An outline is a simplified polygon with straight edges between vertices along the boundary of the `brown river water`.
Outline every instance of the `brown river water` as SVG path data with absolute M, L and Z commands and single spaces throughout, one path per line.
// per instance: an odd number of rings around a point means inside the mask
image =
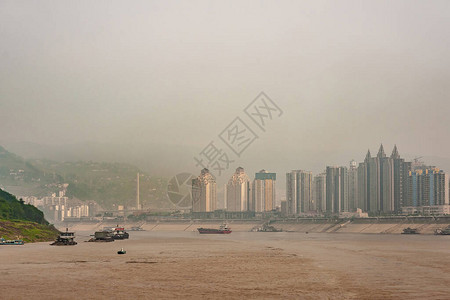
M 82 242 L 89 238 L 89 232 L 77 232 L 78 246 L 51 246 L 47 243 L 27 244 L 23 246 L 0 246 L 0 299 L 219 299 L 388 299 L 450 299 L 450 236 L 328 233 L 281 233 L 236 232 L 228 235 L 200 235 L 196 232 L 169 231 L 165 232 L 130 232 L 130 239 L 108 243 L 92 243 Z M 128 252 L 124 255 L 118 255 L 117 251 L 122 247 Z

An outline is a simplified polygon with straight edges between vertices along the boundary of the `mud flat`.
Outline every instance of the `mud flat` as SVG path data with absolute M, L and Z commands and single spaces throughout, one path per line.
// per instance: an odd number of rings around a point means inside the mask
M 1 279 L 0 283 L 1 299 L 77 299 L 122 298 L 171 299 L 175 298 L 192 299 L 206 298 L 211 299 L 278 298 L 329 299 L 448 299 L 450 295 L 450 250 L 450 237 L 425 235 L 382 235 L 319 233 L 278 233 L 234 232 L 229 235 L 204 236 L 192 231 L 146 231 L 132 233 L 130 239 L 111 243 L 83 243 L 89 236 L 90 232 L 77 232 L 79 245 L 70 247 L 52 247 L 45 243 L 27 244 L 23 246 L 10 246 L 0 248 Z M 116 255 L 121 246 L 128 251 L 126 255 Z

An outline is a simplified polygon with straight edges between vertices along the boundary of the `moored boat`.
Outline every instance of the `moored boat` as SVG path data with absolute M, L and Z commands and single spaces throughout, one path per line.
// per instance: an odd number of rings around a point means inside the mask
M 128 239 L 129 237 L 129 233 L 127 233 L 123 227 L 120 227 L 116 226 L 118 227 L 113 228 L 112 233 L 112 238 L 116 240 Z
M 450 226 L 447 226 L 449 227 L 443 229 L 441 228 L 436 229 L 434 233 L 436 235 L 450 235 Z
M 77 241 L 76 243 L 74 240 L 75 237 L 74 232 L 69 232 L 68 229 L 67 227 L 65 232 L 60 232 L 60 233 L 56 240 L 51 244 L 49 245 L 64 246 L 68 246 L 77 245 Z
M 282 229 L 278 229 L 273 226 L 269 225 L 268 223 L 264 223 L 261 227 L 256 227 L 252 229 L 252 231 L 257 232 L 282 232 Z
M 94 237 L 87 241 L 90 242 L 114 242 L 114 238 L 112 236 L 112 232 L 110 231 L 98 231 L 94 233 Z
M 229 234 L 232 232 L 230 228 L 226 225 L 224 224 L 222 225 L 221 225 L 219 229 L 203 228 L 197 228 L 197 229 L 200 234 Z
M 1 239 L 0 237 L 0 245 L 24 245 L 24 241 L 19 239 L 13 240 L 7 240 L 2 237 Z
M 130 231 L 144 231 L 146 230 L 139 226 L 136 227 L 132 227 L 127 230 Z
M 411 228 L 410 227 L 403 229 L 402 235 L 403 234 L 419 234 L 419 230 L 416 228 Z

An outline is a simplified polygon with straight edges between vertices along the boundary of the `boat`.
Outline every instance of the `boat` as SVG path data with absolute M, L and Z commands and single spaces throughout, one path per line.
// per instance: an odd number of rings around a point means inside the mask
M 282 232 L 282 229 L 278 229 L 273 226 L 269 225 L 268 223 L 265 223 L 261 226 L 263 227 L 257 227 L 252 230 L 252 231 L 257 232 Z
M 103 230 L 105 231 L 99 231 L 95 232 L 92 238 L 87 241 L 89 242 L 113 242 L 114 240 L 113 235 L 111 231 L 107 231 Z
M 198 232 L 201 234 L 229 234 L 232 232 L 230 228 L 227 225 L 223 224 L 222 224 L 219 229 L 203 228 L 197 228 Z
M 60 233 L 56 240 L 51 244 L 49 245 L 64 246 L 68 246 L 77 245 L 77 241 L 76 243 L 74 240 L 75 237 L 74 232 L 69 232 L 68 229 L 67 227 L 65 232 L 60 232 Z
M 129 234 L 127 233 L 123 227 L 118 227 L 118 226 L 112 229 L 112 238 L 116 240 L 128 239 L 129 238 Z
M 439 228 L 435 230 L 434 234 L 437 235 L 450 235 L 450 226 L 446 226 L 448 227 L 443 229 L 441 228 Z
M 126 252 L 122 247 L 121 250 L 120 250 L 116 253 L 121 254 L 126 254 Z
M 13 240 L 7 240 L 2 237 L 1 239 L 0 237 L 0 245 L 24 245 L 24 241 L 19 239 Z
M 130 227 L 132 228 L 128 229 L 128 231 L 144 231 L 146 230 L 141 227 Z
M 416 228 L 411 228 L 410 227 L 403 229 L 402 235 L 403 234 L 419 234 L 419 230 Z

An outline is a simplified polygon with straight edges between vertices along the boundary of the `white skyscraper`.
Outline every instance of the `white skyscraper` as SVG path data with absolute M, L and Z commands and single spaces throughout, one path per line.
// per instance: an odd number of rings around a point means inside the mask
M 327 211 L 326 210 L 326 173 L 321 173 L 321 174 L 314 176 L 313 183 L 313 198 L 316 206 L 316 210 L 323 212 Z
M 302 213 L 306 213 L 316 209 L 316 204 L 312 198 L 313 186 L 312 187 L 313 179 L 312 172 L 299 170 L 295 170 L 291 172 L 286 174 L 286 198 L 287 204 L 288 214 L 293 215 Z
M 269 173 L 265 170 L 261 170 L 261 171 L 255 174 L 255 179 L 253 183 L 252 190 L 252 200 L 250 204 L 250 210 L 257 212 L 272 211 L 275 207 L 275 189 L 276 173 Z
M 351 212 L 355 212 L 358 207 L 358 173 L 357 164 L 355 160 L 351 160 L 353 161 L 350 161 L 350 166 L 348 172 L 348 204 L 347 211 Z
M 197 178 L 192 180 L 192 194 L 193 198 L 192 211 L 195 212 L 211 212 L 215 210 L 217 206 L 216 191 L 216 181 L 213 175 L 209 171 L 208 169 L 204 168 L 201 173 Z
M 233 175 L 230 179 L 226 187 L 226 208 L 228 211 L 239 212 L 248 211 L 249 209 L 250 188 L 250 184 L 248 176 L 245 173 L 243 168 L 238 167 Z

